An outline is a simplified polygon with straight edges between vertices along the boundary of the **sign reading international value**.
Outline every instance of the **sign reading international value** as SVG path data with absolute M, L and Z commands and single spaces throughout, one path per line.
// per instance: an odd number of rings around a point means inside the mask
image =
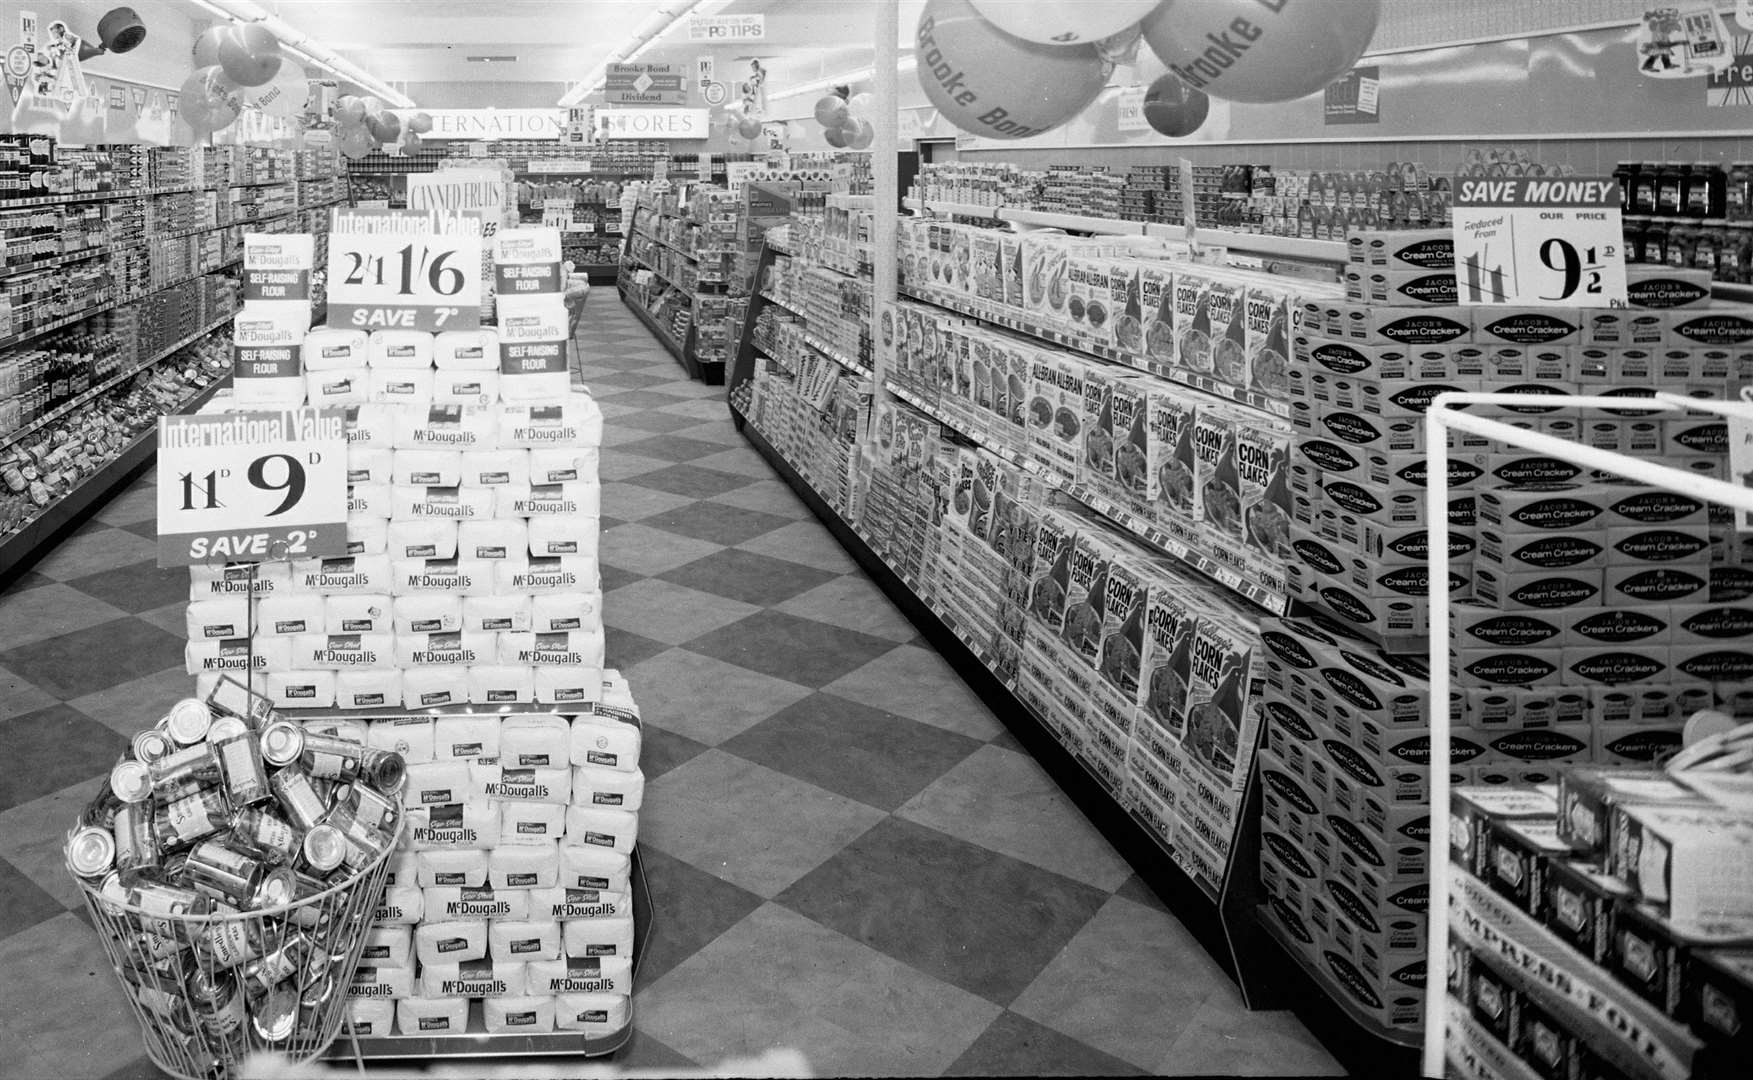
M 1525 177 L 1460 177 L 1454 183 L 1453 222 L 1457 284 L 1461 303 L 1471 305 L 1626 307 L 1627 301 L 1619 184 L 1611 178 Z
M 480 319 L 483 224 L 479 213 L 434 209 L 423 211 L 334 210 L 327 265 L 328 324 L 364 330 L 401 329 L 432 331 L 476 328 Z
M 157 462 L 161 479 L 157 500 L 158 566 L 166 567 L 342 556 L 346 554 L 347 484 L 345 411 L 339 408 L 297 409 L 164 417 L 159 420 Z

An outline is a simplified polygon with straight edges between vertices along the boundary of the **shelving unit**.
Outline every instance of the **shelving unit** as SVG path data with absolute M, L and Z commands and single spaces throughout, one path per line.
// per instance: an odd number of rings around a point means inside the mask
M 80 312 L 0 339 L 0 348 L 6 348 L 102 313 L 118 306 L 136 301 L 157 293 L 238 264 L 241 260 L 241 254 L 190 276 L 165 283 L 147 291 L 99 303 Z
M 622 250 L 622 273 L 618 275 L 617 284 L 622 300 L 675 357 L 691 377 L 710 385 L 724 385 L 727 364 L 714 361 L 701 360 L 695 348 L 695 324 L 691 317 L 687 333 L 680 339 L 658 321 L 641 301 L 630 294 L 633 288 L 625 271 L 630 265 L 650 273 L 680 295 L 687 296 L 692 301 L 693 293 L 686 290 L 659 269 L 635 255 L 633 244 L 634 238 L 642 238 L 662 246 L 692 261 L 697 261 L 694 255 L 640 227 L 641 216 L 652 212 L 652 207 L 638 206 L 629 222 Z M 706 283 L 697 283 L 697 289 Z

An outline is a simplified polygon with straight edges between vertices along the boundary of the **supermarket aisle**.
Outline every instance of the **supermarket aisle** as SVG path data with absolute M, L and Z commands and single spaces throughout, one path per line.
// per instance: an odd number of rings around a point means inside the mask
M 1233 985 L 730 425 L 721 389 L 693 384 L 606 287 L 588 300 L 581 332 L 585 379 L 605 411 L 603 576 L 610 662 L 628 672 L 647 723 L 642 844 L 657 926 L 638 979 L 634 1040 L 617 1064 L 674 1070 L 792 1047 L 816 1075 L 1061 1074 L 1333 1074 L 1338 1068 L 1289 1013 L 1246 1013 Z M 181 638 L 187 575 L 153 568 L 153 482 L 144 479 L 0 598 L 0 972 L 0 1061 L 22 1076 L 156 1076 L 60 860 L 61 835 L 131 735 L 186 691 Z M 433 1070 L 432 1075 L 481 1075 L 474 1064 Z M 521 1062 L 505 1075 L 542 1076 L 544 1066 Z M 569 1062 L 545 1071 L 576 1076 Z

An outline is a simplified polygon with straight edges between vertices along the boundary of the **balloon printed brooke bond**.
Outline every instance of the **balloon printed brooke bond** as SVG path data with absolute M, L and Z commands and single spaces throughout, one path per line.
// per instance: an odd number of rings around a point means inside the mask
M 1011 36 L 984 20 L 969 0 L 930 0 L 916 29 L 919 80 L 930 101 L 958 128 L 976 135 L 1002 139 L 1020 139 L 1042 134 L 1073 118 L 1100 95 L 1111 69 L 1092 44 L 1053 47 Z

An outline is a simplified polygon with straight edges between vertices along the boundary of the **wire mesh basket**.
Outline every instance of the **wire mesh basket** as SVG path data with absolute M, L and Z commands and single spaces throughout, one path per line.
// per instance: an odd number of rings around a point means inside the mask
M 196 891 L 145 879 L 126 886 L 113 870 L 99 882 L 79 875 L 70 857 L 68 867 L 78 881 L 95 928 L 141 1026 L 148 1056 L 162 1071 L 190 1080 L 216 1080 L 234 1076 L 248 1054 L 266 1051 L 298 1062 L 320 1055 L 335 1040 L 343 1024 L 349 990 L 374 913 L 382 897 L 392 854 L 401 842 L 405 815 L 397 809 L 390 844 L 343 882 L 316 891 L 301 883 L 296 898 L 287 904 L 254 910 L 192 915 L 208 908 Z

